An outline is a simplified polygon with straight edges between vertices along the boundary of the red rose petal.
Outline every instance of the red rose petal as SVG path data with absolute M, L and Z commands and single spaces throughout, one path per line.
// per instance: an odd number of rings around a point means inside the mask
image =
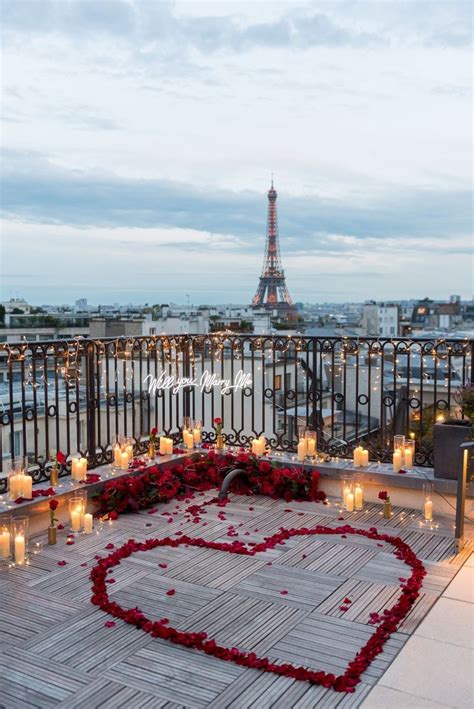
M 288 591 L 286 590 L 281 590 L 280 593 L 280 595 L 287 595 L 288 593 Z
M 60 560 L 62 561 L 58 561 L 57 564 L 59 566 L 64 566 L 68 563 L 64 560 Z
M 107 621 L 104 623 L 104 627 L 108 628 L 112 628 L 113 627 L 116 625 L 115 621 Z
M 166 593 L 166 595 L 171 596 L 175 595 L 176 592 L 175 589 L 169 589 Z

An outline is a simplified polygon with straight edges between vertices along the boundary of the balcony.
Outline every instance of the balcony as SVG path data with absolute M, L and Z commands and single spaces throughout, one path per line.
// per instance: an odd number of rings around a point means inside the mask
M 417 652 L 417 672 L 433 672 L 427 658 L 436 655 L 442 663 L 454 653 L 456 689 L 450 689 L 452 706 L 465 706 L 469 661 L 466 636 L 455 623 L 440 630 L 439 615 L 452 609 L 459 619 L 471 603 L 473 528 L 466 520 L 461 549 L 453 536 L 456 481 L 433 479 L 433 422 L 457 410 L 456 391 L 472 378 L 472 342 L 446 341 L 214 335 L 56 341 L 0 345 L 0 411 L 3 470 L 0 520 L 25 515 L 30 531 L 29 554 L 21 561 L 14 546 L 9 561 L 0 564 L 4 624 L 0 628 L 0 703 L 8 707 L 109 705 L 198 707 L 245 706 L 383 706 L 387 693 L 420 692 L 409 670 Z M 25 456 L 37 495 L 33 500 L 16 502 L 7 496 L 7 461 Z M 392 471 L 393 436 L 415 434 L 415 469 L 401 475 Z M 54 492 L 59 525 L 56 544 L 47 545 L 53 460 L 58 449 L 67 456 Z M 117 433 L 133 438 L 134 462 L 122 472 L 113 467 L 112 439 Z M 364 500 L 357 509 L 341 501 L 341 477 L 355 472 L 362 476 Z M 318 457 L 296 461 L 300 427 L 313 428 L 318 435 Z M 88 513 L 92 513 L 90 532 L 75 529 L 70 500 L 88 491 Z M 202 449 L 183 451 L 183 417 L 203 422 Z M 147 462 L 150 430 L 174 441 L 173 453 Z M 390 622 L 408 579 L 421 585 L 393 627 Z M 240 471 L 228 499 L 216 502 L 217 489 L 230 469 L 237 465 Z M 87 458 L 88 477 L 84 483 L 71 480 L 71 460 L 79 453 Z M 426 480 L 434 482 L 433 519 L 420 514 Z M 352 452 L 359 443 L 369 450 L 370 465 L 353 472 Z M 246 457 L 254 438 L 265 435 L 269 449 L 265 458 Z M 357 651 L 370 659 L 359 674 L 350 669 Z M 372 658 L 369 651 L 379 627 L 384 633 L 383 645 Z M 218 452 L 215 418 L 221 418 L 225 449 Z M 388 516 L 379 491 L 388 491 L 392 501 Z M 429 572 L 417 581 L 418 563 Z M 436 697 L 448 706 L 447 692 Z M 317 485 L 308 497 L 308 481 Z

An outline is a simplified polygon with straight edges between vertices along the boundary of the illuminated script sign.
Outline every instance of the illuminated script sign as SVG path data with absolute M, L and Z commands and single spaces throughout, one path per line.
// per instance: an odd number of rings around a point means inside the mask
M 205 391 L 209 391 L 215 388 L 220 388 L 222 396 L 234 389 L 236 390 L 248 388 L 252 386 L 252 379 L 250 374 L 240 370 L 236 373 L 233 384 L 231 379 L 221 379 L 214 373 L 204 370 L 199 380 L 191 377 L 177 377 L 173 375 L 169 375 L 163 372 L 157 378 L 150 374 L 143 379 L 143 384 L 148 387 L 148 393 L 155 396 L 159 390 L 168 390 L 177 395 L 183 389 L 189 387 L 195 387 L 200 389 L 201 393 Z

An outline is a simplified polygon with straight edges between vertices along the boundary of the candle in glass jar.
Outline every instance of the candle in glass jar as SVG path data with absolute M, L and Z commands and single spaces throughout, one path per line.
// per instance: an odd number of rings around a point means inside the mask
M 193 431 L 193 440 L 195 444 L 201 444 L 202 432 L 201 428 L 194 428 Z
M 116 445 L 113 450 L 114 459 L 114 463 L 115 467 L 121 467 L 121 453 L 122 453 L 120 445 Z
M 84 522 L 84 534 L 88 534 L 92 533 L 93 529 L 93 517 L 91 513 L 86 513 L 83 518 Z
M 129 453 L 125 449 L 121 454 L 121 461 L 120 468 L 123 470 L 128 470 L 128 466 L 130 458 L 129 457 Z
M 72 466 L 71 475 L 73 480 L 80 482 L 85 480 L 87 476 L 87 458 L 72 458 Z
M 407 469 L 412 469 L 413 467 L 413 454 L 411 448 L 405 448 L 404 455 L 404 464 Z
M 314 437 L 308 437 L 307 440 L 307 456 L 312 457 L 316 456 L 316 438 Z
M 8 558 L 10 555 L 10 547 L 11 537 L 10 532 L 5 528 L 0 534 L 0 558 Z
M 79 532 L 81 528 L 82 514 L 82 508 L 79 506 L 71 510 L 71 528 L 73 532 Z
M 358 483 L 355 484 L 354 493 L 354 499 L 355 509 L 360 511 L 363 507 L 363 491 L 362 486 Z
M 300 438 L 299 441 L 297 449 L 297 457 L 298 461 L 303 462 L 307 454 L 307 442 L 305 438 Z
M 432 500 L 426 500 L 424 504 L 424 519 L 427 521 L 432 521 L 433 517 L 433 505 Z
M 193 434 L 189 431 L 184 430 L 186 431 L 183 431 L 183 442 L 187 449 L 189 450 L 193 448 L 194 446 L 194 439 Z
M 348 512 L 353 512 L 354 510 L 354 494 L 351 492 L 347 492 L 345 496 L 345 507 Z
M 25 560 L 26 545 L 25 542 L 25 536 L 21 534 L 17 534 L 15 537 L 14 548 L 14 556 L 16 564 L 24 564 Z
M 133 445 L 127 445 L 124 450 L 128 457 L 128 461 L 131 461 L 133 458 Z

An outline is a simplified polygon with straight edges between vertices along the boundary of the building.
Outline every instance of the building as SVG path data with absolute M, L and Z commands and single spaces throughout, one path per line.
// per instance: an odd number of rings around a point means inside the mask
M 399 334 L 399 305 L 392 303 L 377 303 L 373 301 L 365 304 L 364 303 L 361 324 L 362 334 L 369 336 L 386 337 L 384 338 L 397 337 Z

